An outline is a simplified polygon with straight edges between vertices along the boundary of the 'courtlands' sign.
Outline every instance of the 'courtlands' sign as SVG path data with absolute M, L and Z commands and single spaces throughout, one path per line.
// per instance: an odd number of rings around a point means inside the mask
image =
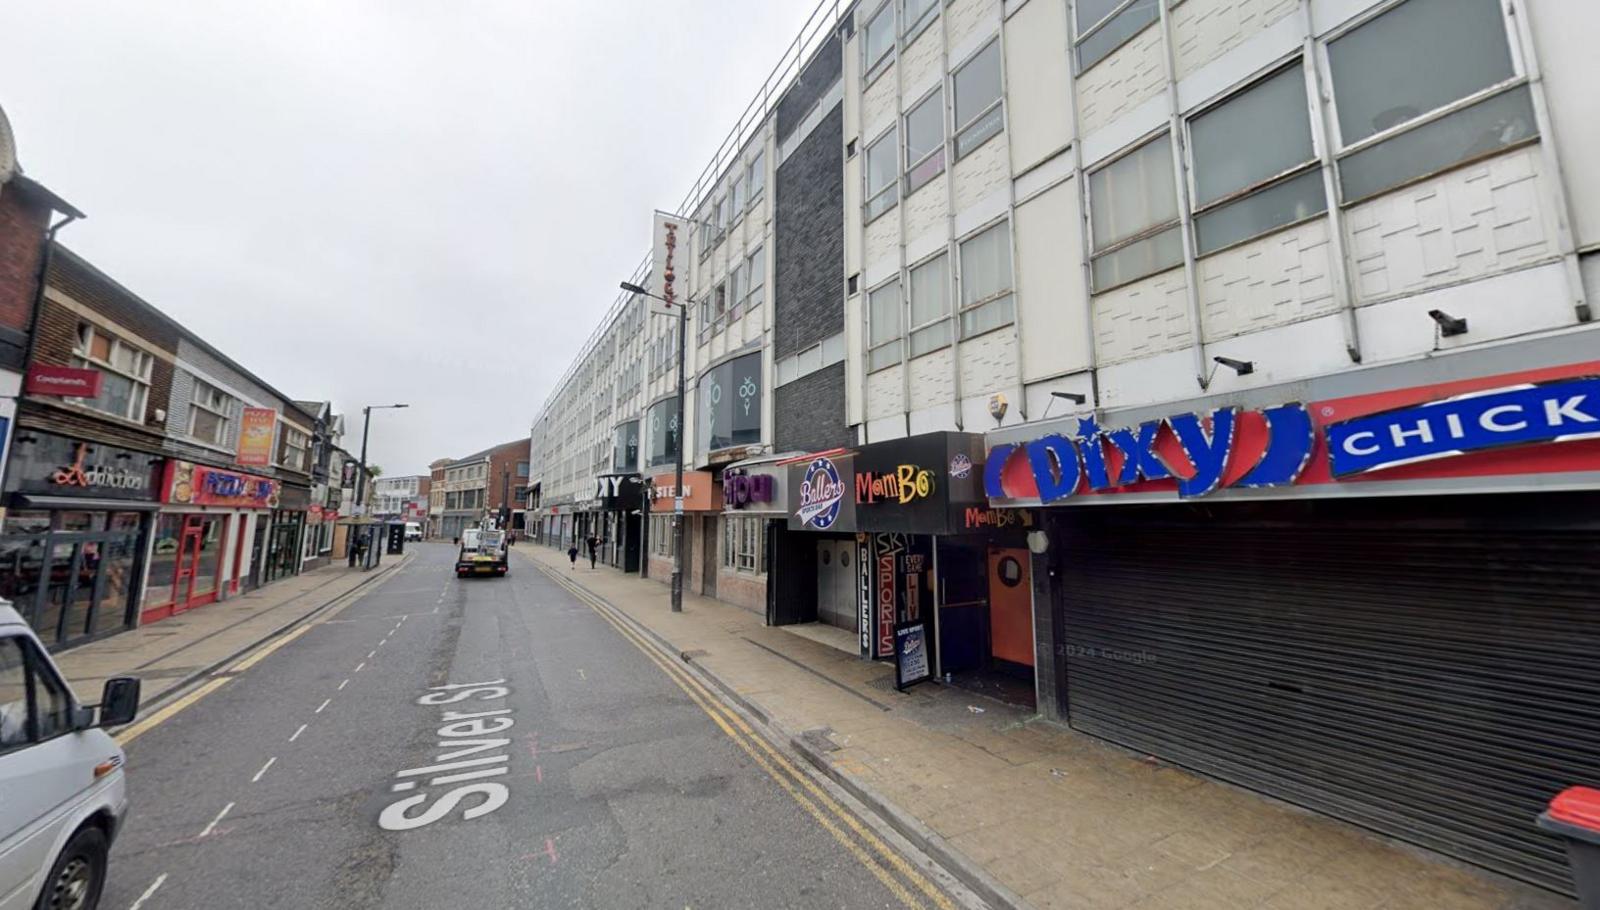
M 1101 426 L 1094 418 L 1079 419 L 1072 431 L 990 446 L 984 474 L 984 490 L 992 502 L 1057 504 L 1075 496 L 1173 492 L 1183 500 L 1227 490 L 1277 488 L 1360 480 L 1427 480 L 1513 474 L 1600 471 L 1600 364 L 1582 364 L 1565 371 L 1560 368 L 1310 403 L 1289 403 L 1256 410 L 1222 406 L 1205 413 L 1180 413 L 1130 426 Z

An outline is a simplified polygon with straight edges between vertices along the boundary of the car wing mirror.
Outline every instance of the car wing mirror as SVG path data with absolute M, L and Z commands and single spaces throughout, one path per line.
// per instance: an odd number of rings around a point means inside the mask
M 133 721 L 137 715 L 141 690 L 141 680 L 135 677 L 115 677 L 107 680 L 104 686 L 100 705 L 98 727 L 112 727 L 124 725 Z

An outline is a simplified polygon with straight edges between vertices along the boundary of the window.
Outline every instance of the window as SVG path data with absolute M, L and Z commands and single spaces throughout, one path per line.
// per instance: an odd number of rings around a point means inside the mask
M 728 197 L 724 196 L 716 201 L 716 238 L 720 242 L 731 220 L 731 207 Z
M 526 478 L 530 476 L 530 463 L 525 461 L 519 461 L 516 466 L 516 476 L 520 478 Z
M 50 670 L 30 643 L 19 637 L 0 638 L 0 752 L 48 739 L 71 730 L 71 701 L 65 688 Z
M 674 555 L 675 545 L 671 515 L 651 515 L 650 520 L 651 550 L 656 555 L 670 558 Z M 670 500 L 665 505 L 671 507 Z
M 909 277 L 910 335 L 910 357 L 914 358 L 950 345 L 951 337 L 948 268 L 948 255 L 941 253 L 937 257 L 911 269 Z
M 764 301 L 765 261 L 763 249 L 757 248 L 748 258 L 745 271 L 747 284 L 746 291 L 741 302 L 742 308 L 747 312 L 761 305 Z
M 728 318 L 730 322 L 737 319 L 741 311 L 740 304 L 747 291 L 747 275 L 743 262 L 734 266 L 729 279 L 729 292 L 731 296 L 732 305 L 728 312 Z
M 278 463 L 287 469 L 302 471 L 306 469 L 307 449 L 307 436 L 302 432 L 285 424 L 281 426 Z
M 727 312 L 727 282 L 717 284 L 712 295 L 713 304 L 712 318 L 714 322 L 720 324 Z
M 1091 259 L 1092 284 L 1096 293 L 1178 265 L 1182 259 L 1182 241 L 1179 234 L 1177 204 L 1170 138 L 1164 134 L 1089 174 L 1092 248 Z
M 1004 129 L 1004 112 L 1001 102 L 1002 90 L 1001 63 L 999 44 L 996 38 L 956 71 L 953 77 L 956 134 L 955 153 L 958 160 Z
M 869 373 L 900 364 L 902 339 L 900 286 L 897 279 L 868 293 L 869 329 Z
M 1199 114 L 1189 124 L 1194 192 L 1196 249 L 1202 255 L 1325 212 L 1326 200 L 1312 140 L 1304 74 L 1298 63 Z
M 1344 202 L 1365 198 L 1463 162 L 1473 160 L 1537 137 L 1530 93 L 1512 61 L 1503 15 L 1497 0 L 1408 0 L 1328 43 L 1327 50 L 1342 152 L 1338 168 Z
M 1009 222 L 1002 222 L 963 242 L 960 246 L 960 271 L 962 299 L 960 321 L 962 338 L 972 337 L 1012 323 L 1014 319 L 1014 306 Z
M 79 325 L 72 366 L 96 369 L 102 374 L 101 393 L 93 399 L 72 399 L 76 402 L 117 417 L 143 423 L 154 361 L 152 355 L 132 346 L 94 326 L 84 323 Z
M 908 39 L 919 33 L 922 27 L 932 22 L 937 12 L 940 0 L 904 0 L 902 14 L 902 21 L 904 25 L 903 33 Z
M 880 63 L 885 65 L 895 45 L 894 3 L 886 2 L 871 18 L 866 25 L 863 38 L 864 60 L 863 71 L 870 82 L 878 74 Z
M 934 91 L 912 109 L 905 117 L 906 143 L 906 192 L 908 195 L 944 171 L 944 115 L 942 88 Z
M 891 128 L 885 135 L 868 147 L 866 154 L 866 221 L 870 222 L 893 207 L 898 199 L 898 154 L 897 129 Z
M 754 574 L 764 574 L 766 570 L 764 549 L 765 519 L 761 517 L 729 514 L 725 512 L 723 519 L 721 566 L 725 569 Z
M 742 171 L 735 175 L 730 197 L 732 212 L 729 220 L 736 220 L 743 215 L 746 208 L 746 191 L 745 176 Z
M 1158 0 L 1078 0 L 1076 7 L 1076 42 L 1077 70 L 1081 73 L 1109 55 L 1127 41 L 1158 20 L 1160 15 Z
M 209 445 L 227 447 L 232 441 L 232 419 L 235 413 L 235 399 L 208 383 L 195 378 L 189 413 L 188 436 Z
M 764 190 L 765 181 L 764 152 L 758 152 L 751 160 L 747 168 L 748 205 L 753 206 L 755 202 L 759 200 Z

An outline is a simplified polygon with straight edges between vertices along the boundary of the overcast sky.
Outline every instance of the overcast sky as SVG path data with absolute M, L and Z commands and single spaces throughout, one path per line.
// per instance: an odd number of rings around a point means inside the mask
M 63 242 L 292 398 L 331 399 L 349 417 L 346 447 L 358 448 L 362 405 L 402 401 L 413 407 L 374 417 L 370 459 L 391 474 L 421 473 L 434 457 L 458 457 L 526 434 L 533 415 L 649 246 L 651 210 L 676 206 L 810 12 L 815 0 L 602 0 L 572 4 L 532 0 L 0 0 L 0 103 L 11 120 L 23 169 L 89 215 L 61 233 Z

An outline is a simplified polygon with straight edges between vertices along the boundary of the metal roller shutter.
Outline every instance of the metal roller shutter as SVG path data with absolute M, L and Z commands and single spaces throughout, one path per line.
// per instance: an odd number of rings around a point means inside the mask
M 1571 783 L 1600 784 L 1600 532 L 1593 519 L 1553 520 L 1544 497 L 1483 497 L 1466 504 L 1420 499 L 1367 507 L 1347 502 L 1076 509 L 1062 520 L 1061 627 L 1067 668 L 1066 709 L 1074 728 L 1564 893 L 1573 890 L 1561 842 L 1537 832 L 1533 819 L 1551 796 Z M 1543 515 L 1542 526 L 1511 527 L 1500 515 Z M 1594 498 L 1582 498 L 1589 516 L 1599 515 Z

